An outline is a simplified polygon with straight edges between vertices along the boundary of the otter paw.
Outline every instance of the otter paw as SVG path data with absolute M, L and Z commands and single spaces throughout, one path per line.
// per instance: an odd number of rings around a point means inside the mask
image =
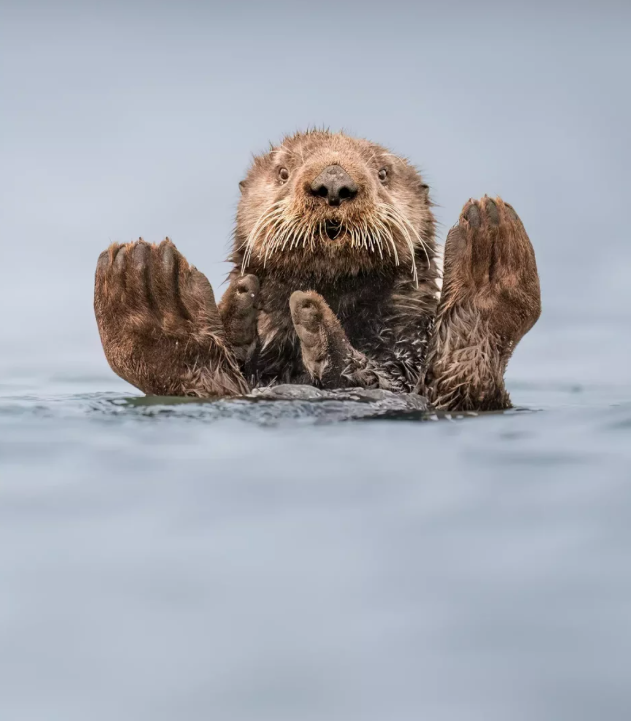
M 219 311 L 226 334 L 227 339 L 239 361 L 245 361 L 252 351 L 256 342 L 260 292 L 260 284 L 256 275 L 237 276 L 230 284 L 219 305 Z
M 290 307 L 293 324 L 301 344 L 303 364 L 312 378 L 329 387 L 338 387 L 341 383 L 341 374 L 352 349 L 339 321 L 322 296 L 312 291 L 307 292 L 297 291 L 290 296 Z
M 294 327 L 303 347 L 309 349 L 312 355 L 321 357 L 325 355 L 327 350 L 327 336 L 324 324 L 324 319 L 327 314 L 327 310 L 332 314 L 323 298 L 315 292 L 309 292 L 295 291 L 290 298 L 290 308 Z
M 165 395 L 233 395 L 247 391 L 247 387 L 225 342 L 225 337 L 211 287 L 206 277 L 187 262 L 168 238 L 157 246 L 141 240 L 123 245 L 114 244 L 98 258 L 95 280 L 94 308 L 104 351 L 112 369 L 120 376 L 146 393 Z
M 488 318 L 494 332 L 515 343 L 533 326 L 540 314 L 540 290 L 534 251 L 524 227 L 515 210 L 501 199 L 486 196 L 480 200 L 471 200 L 465 204 L 458 223 L 449 233 L 445 249 L 445 272 L 442 305 L 447 308 L 457 305 L 467 305 Z

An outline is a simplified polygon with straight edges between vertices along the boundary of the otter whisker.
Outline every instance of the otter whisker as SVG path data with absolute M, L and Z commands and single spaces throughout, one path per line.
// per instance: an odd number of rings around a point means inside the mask
M 290 223 L 288 223 L 287 229 L 283 236 L 283 240 L 281 248 L 281 252 L 284 252 L 287 244 L 295 231 L 296 228 L 299 227 L 299 219 L 292 219 Z
M 281 217 L 284 210 L 284 205 L 286 205 L 286 201 L 282 200 L 275 203 L 265 212 L 261 214 L 250 233 L 245 244 L 246 248 L 243 258 L 241 272 L 243 273 L 250 261 L 251 257 L 256 241 L 264 227 L 275 218 Z
M 265 251 L 264 260 L 265 265 L 269 251 L 270 247 L 269 239 L 272 235 L 274 226 L 274 219 L 269 219 L 259 230 L 257 234 L 257 239 L 263 237 L 258 253 L 259 257 L 261 257 L 263 250 Z M 249 262 L 253 248 L 255 247 L 255 243 L 253 243 L 248 256 L 248 262 Z
M 364 219 L 365 230 L 368 236 L 370 243 L 371 251 L 372 249 L 374 253 L 374 247 L 376 246 L 378 252 L 381 260 L 383 259 L 383 241 L 381 236 L 381 232 L 378 227 L 376 228 L 372 224 L 369 226 L 368 222 Z
M 393 212 L 387 213 L 391 224 L 395 226 L 405 241 L 409 251 L 412 267 L 413 277 L 416 283 L 418 280 L 415 259 L 415 248 L 413 240 L 402 219 L 397 212 L 390 209 Z
M 265 249 L 264 262 L 264 267 L 266 267 L 267 259 L 275 252 L 277 244 L 276 237 L 277 239 L 278 232 L 283 226 L 283 221 L 282 217 L 279 221 L 271 222 L 267 224 L 265 236 L 261 245 Z
M 319 238 L 322 244 L 326 242 L 324 233 L 325 223 L 324 221 L 319 221 L 318 226 L 318 230 Z
M 313 247 L 313 227 L 309 225 L 310 226 L 303 226 L 303 227 L 300 233 L 300 237 L 302 242 L 302 247 L 305 248 L 307 247 L 307 243 L 309 243 L 310 247 Z
M 350 230 L 351 238 L 351 247 L 353 248 L 360 245 L 359 244 L 356 229 L 354 226 L 351 226 L 347 229 Z
M 371 232 L 372 228 L 369 227 L 368 223 L 365 218 L 362 218 L 362 231 L 366 240 L 367 247 L 369 246 L 370 251 L 374 253 L 376 244 L 379 249 L 379 242 L 374 237 L 374 232 Z M 381 251 L 379 250 L 379 251 L 381 255 Z
M 402 222 L 409 230 L 411 234 L 424 252 L 429 268 L 430 262 L 428 249 L 428 245 L 421 235 L 406 216 L 397 209 L 390 205 L 391 210 L 399 217 Z
M 388 255 L 392 255 L 392 251 L 390 245 L 388 244 L 387 229 L 384 222 L 379 218 L 375 218 L 375 224 L 379 231 L 379 238 L 381 242 L 383 247 L 387 250 Z
M 417 242 L 413 245 L 418 245 L 424 252 L 428 268 L 430 268 L 431 264 L 428 244 L 426 242 L 418 231 L 406 217 L 399 213 L 401 215 L 404 226 L 406 226 Z
M 278 241 L 278 237 L 279 233 L 283 226 L 283 221 L 281 221 L 270 228 L 264 239 L 263 244 L 267 249 L 266 251 L 270 256 L 274 254 L 277 248 Z
M 385 225 L 386 236 L 392 248 L 395 262 L 397 266 L 401 263 L 400 262 L 397 249 L 395 240 L 393 235 L 390 229 Z
M 259 217 L 248 237 L 247 243 L 250 244 L 255 240 L 258 233 L 263 225 L 274 216 L 281 216 L 283 212 L 283 206 L 286 201 L 278 201 Z
M 387 225 L 381 217 L 376 217 L 375 221 L 380 230 L 382 238 L 386 241 L 386 246 L 389 255 L 393 255 L 395 261 L 395 265 L 399 265 L 399 259 L 395 241 L 391 231 L 390 230 Z
M 368 223 L 365 218 L 362 218 L 362 233 L 365 240 L 365 247 L 374 253 L 375 247 L 375 242 L 373 238 L 373 234 L 371 233 L 369 228 Z
M 428 246 L 426 242 L 421 235 L 417 230 L 412 224 L 409 219 L 401 214 L 404 224 L 409 228 L 411 233 L 415 238 L 417 243 L 421 248 L 424 252 L 429 267 L 430 263 L 430 259 L 428 250 Z
M 286 215 L 286 203 L 276 215 L 267 219 L 264 227 L 259 228 L 258 235 L 259 239 L 265 232 L 261 246 L 261 250 L 265 247 L 264 268 L 269 257 L 275 253 L 280 249 L 283 250 L 291 237 L 292 243 L 298 245 L 300 241 L 294 235 L 296 228 L 300 229 L 300 219 Z
M 363 249 L 368 250 L 368 244 L 366 235 L 365 235 L 363 227 L 357 227 L 356 230 L 357 230 L 359 246 Z
M 381 248 L 387 250 L 388 255 L 392 255 L 391 249 L 389 245 L 387 245 L 385 240 L 386 234 L 385 228 L 382 222 L 377 218 L 372 219 L 377 232 L 376 238 L 377 238 Z
M 273 230 L 268 223 L 265 228 L 265 234 L 262 241 L 261 246 L 259 253 L 264 250 L 264 255 L 263 266 L 266 267 L 267 259 L 272 249 L 272 243 L 270 243 L 270 239 L 272 236 L 272 232 Z
M 297 243 L 296 248 L 302 246 L 302 248 L 306 248 L 307 241 L 309 234 L 310 228 L 303 226 L 300 230 L 297 237 Z
M 291 232 L 295 224 L 295 219 L 283 217 L 281 223 L 276 234 L 273 242 L 274 252 L 280 248 L 284 248 L 284 242 Z
M 301 218 L 296 224 L 297 228 L 297 232 L 293 236 L 289 248 L 291 251 L 294 247 L 298 248 L 302 239 L 303 235 L 309 231 L 309 226 L 305 225 Z
M 291 225 L 287 218 L 284 217 L 280 219 L 279 224 L 274 228 L 273 237 L 270 244 L 271 249 L 269 254 L 272 255 L 279 249 L 284 237 L 290 232 Z
M 416 266 L 415 249 L 415 244 L 409 228 L 420 242 L 420 238 L 407 218 L 404 217 L 397 209 L 390 205 L 386 204 L 382 204 L 379 209 L 387 226 L 393 226 L 399 233 L 406 244 L 409 252 L 413 278 L 416 285 L 418 285 L 418 274 Z M 428 254 L 421 241 L 421 246 L 424 249 L 429 262 Z

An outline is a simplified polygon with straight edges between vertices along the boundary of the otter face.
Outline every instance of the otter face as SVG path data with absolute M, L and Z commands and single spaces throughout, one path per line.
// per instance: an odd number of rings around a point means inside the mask
M 313 131 L 292 136 L 266 154 L 255 158 L 246 179 L 241 183 L 242 195 L 238 210 L 234 259 L 254 272 L 261 267 L 286 272 L 290 268 L 325 276 L 355 274 L 364 271 L 393 269 L 404 264 L 416 280 L 418 262 L 430 263 L 433 253 L 434 222 L 427 187 L 416 170 L 403 159 L 368 141 L 322 131 Z

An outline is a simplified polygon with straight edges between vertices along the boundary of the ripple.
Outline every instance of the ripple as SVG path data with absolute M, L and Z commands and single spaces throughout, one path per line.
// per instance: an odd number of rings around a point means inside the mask
M 93 417 L 105 420 L 109 418 L 148 419 L 176 418 L 185 421 L 213 421 L 232 419 L 263 425 L 272 425 L 288 421 L 312 423 L 332 423 L 351 420 L 382 418 L 427 420 L 430 416 L 425 399 L 416 395 L 395 394 L 387 391 L 356 389 L 326 391 L 307 386 L 280 386 L 259 390 L 249 396 L 233 399 L 208 399 L 150 396 L 122 396 L 110 393 L 80 394 L 40 397 L 31 395 L 5 398 L 0 404 L 0 419 Z

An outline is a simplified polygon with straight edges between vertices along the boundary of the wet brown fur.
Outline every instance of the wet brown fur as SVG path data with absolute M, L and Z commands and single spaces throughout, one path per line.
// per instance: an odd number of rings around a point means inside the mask
M 446 242 L 443 291 L 426 364 L 426 370 L 416 389 L 425 393 L 436 408 L 450 410 L 494 410 L 511 407 L 503 379 L 508 361 L 519 341 L 534 325 L 541 313 L 539 281 L 533 249 L 524 227 L 512 206 L 499 199 L 484 198 L 480 201 L 470 200 L 463 208 L 458 224 L 451 229 Z
M 413 166 L 378 145 L 339 134 L 318 131 L 297 134 L 255 159 L 244 182 L 238 211 L 229 286 L 217 310 L 209 282 L 166 241 L 157 247 L 140 242 L 111 248 L 98 260 L 94 306 L 106 356 L 116 373 L 149 394 L 236 395 L 253 386 L 282 382 L 309 382 L 325 387 L 355 385 L 425 393 L 436 407 L 450 409 L 496 409 L 510 406 L 502 377 L 511 352 L 539 315 L 539 285 L 532 247 L 515 211 L 500 200 L 469 201 L 446 243 L 443 293 L 438 304 L 438 269 L 429 189 Z M 357 185 L 357 196 L 337 206 L 329 205 L 309 189 L 324 167 L 341 166 Z

